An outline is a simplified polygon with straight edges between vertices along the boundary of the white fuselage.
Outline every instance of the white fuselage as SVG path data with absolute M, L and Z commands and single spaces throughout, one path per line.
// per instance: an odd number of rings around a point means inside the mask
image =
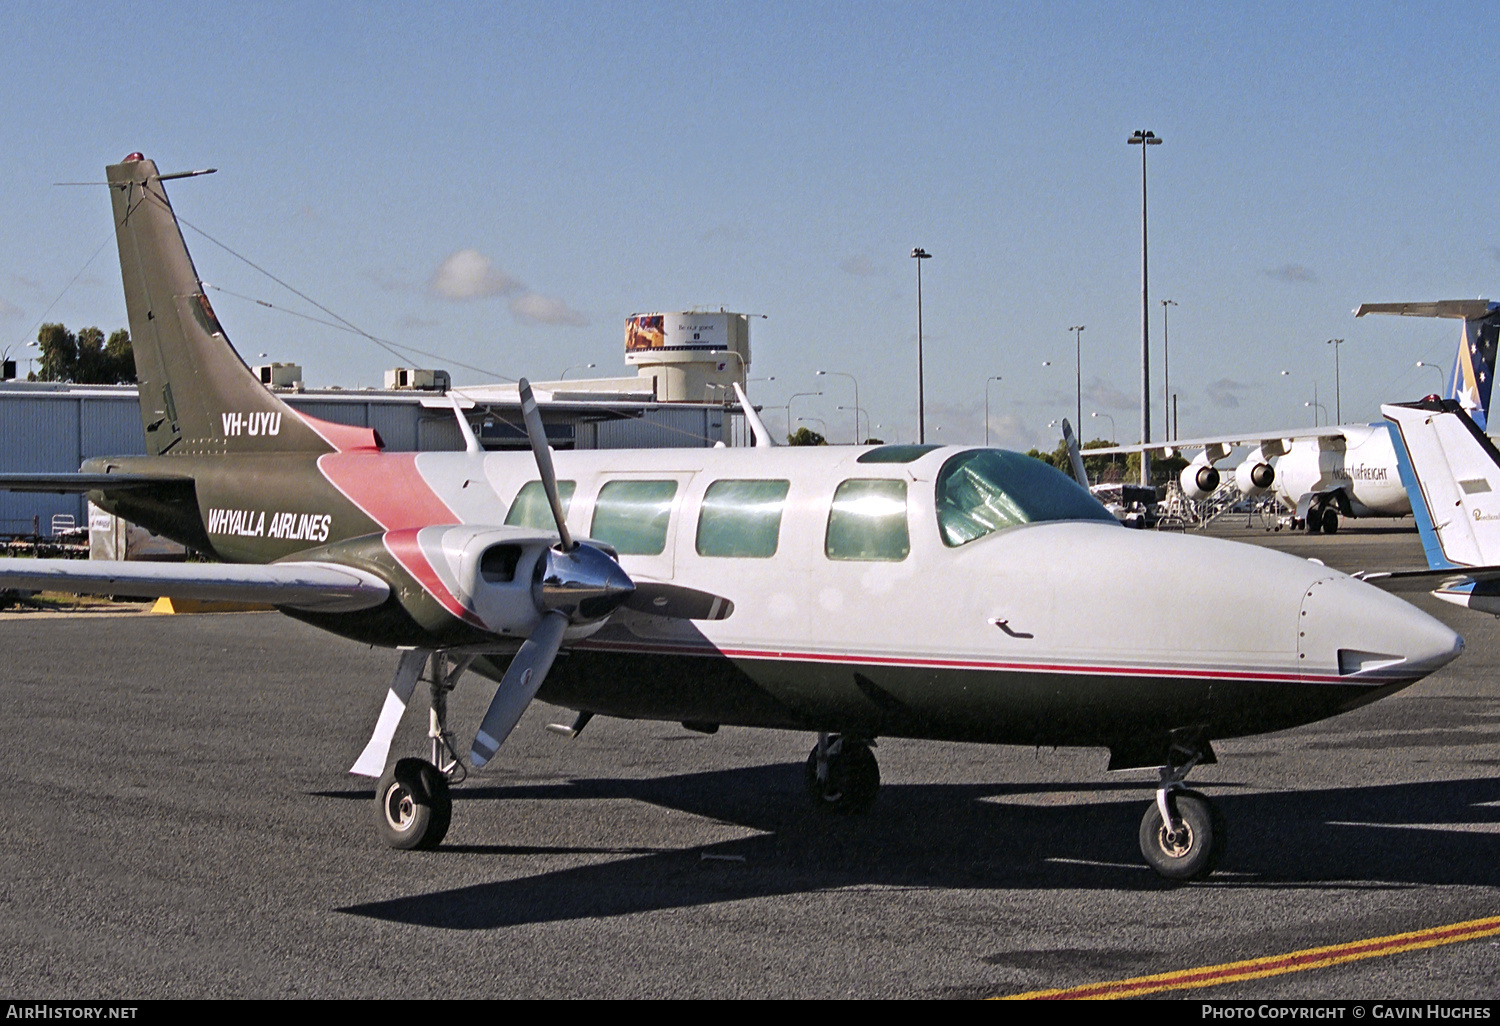
M 1305 516 L 1313 497 L 1341 491 L 1348 499 L 1348 514 L 1355 517 L 1398 517 L 1410 515 L 1411 510 L 1406 491 L 1400 479 L 1395 451 L 1387 425 L 1345 425 L 1343 441 L 1315 438 L 1299 438 L 1277 462 L 1274 489 L 1278 501 L 1301 517 Z
M 1449 628 L 1394 597 L 1321 565 L 1270 550 L 1213 539 L 1128 531 L 1111 521 L 1058 520 L 1008 526 L 959 546 L 946 545 L 939 529 L 935 482 L 945 462 L 969 450 L 943 447 L 907 463 L 857 462 L 864 447 L 561 452 L 556 456 L 557 478 L 574 484 L 566 522 L 580 538 L 599 535 L 595 512 L 602 489 L 611 482 L 675 482 L 660 552 L 620 555 L 619 563 L 635 582 L 666 581 L 729 598 L 735 613 L 724 620 L 670 620 L 621 609 L 594 635 L 572 646 L 574 666 L 595 665 L 595 676 L 631 672 L 625 662 L 600 663 L 597 657 L 704 657 L 704 665 L 727 660 L 788 715 L 745 716 L 737 722 L 787 723 L 843 722 L 868 705 L 871 731 L 982 739 L 1055 738 L 1074 744 L 1124 728 L 1124 717 L 1188 725 L 1224 716 L 1222 737 L 1316 719 L 1365 691 L 1412 682 L 1456 655 L 1463 643 Z M 421 478 L 464 525 L 500 525 L 522 487 L 537 478 L 530 454 L 425 453 L 411 457 Z M 698 540 L 705 493 L 716 481 L 785 481 L 787 488 L 773 553 L 756 557 L 704 556 Z M 904 482 L 909 550 L 898 559 L 830 558 L 830 510 L 841 483 L 851 480 Z M 609 680 L 571 687 L 565 665 L 557 700 L 628 715 L 699 719 L 715 706 L 708 671 L 648 696 L 654 680 L 608 694 Z M 1272 691 L 1318 691 L 1316 716 L 1270 700 Z

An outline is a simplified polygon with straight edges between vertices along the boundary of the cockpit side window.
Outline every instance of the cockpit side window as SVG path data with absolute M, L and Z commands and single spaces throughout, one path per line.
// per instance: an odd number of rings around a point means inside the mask
M 776 554 L 783 511 L 790 484 L 787 480 L 717 480 L 706 489 L 700 510 L 697 531 L 696 548 L 699 555 L 712 557 L 769 558 Z
M 506 525 L 553 531 L 556 527 L 552 511 L 540 480 L 529 482 L 522 487 L 511 505 L 504 522 Z M 565 518 L 576 489 L 576 481 L 558 480 L 559 497 Z
M 851 479 L 841 483 L 836 491 L 830 511 L 825 539 L 825 554 L 831 560 L 903 561 L 910 552 L 907 512 L 907 490 L 905 481 L 897 479 Z
M 936 510 L 939 529 L 946 546 L 957 547 L 1002 529 L 1028 523 L 1058 520 L 1092 520 L 1116 523 L 1114 517 L 1082 486 L 1052 467 L 1030 457 L 1006 450 L 970 450 L 951 457 L 942 467 L 936 479 Z
M 596 501 L 590 537 L 613 547 L 620 555 L 656 555 L 664 552 L 677 483 L 671 480 L 617 480 L 604 483 Z

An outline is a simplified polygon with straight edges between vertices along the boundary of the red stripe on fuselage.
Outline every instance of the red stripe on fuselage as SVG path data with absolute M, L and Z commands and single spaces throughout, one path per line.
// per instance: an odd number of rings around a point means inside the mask
M 293 414 L 328 443 L 341 452 L 363 450 L 377 452 L 380 448 L 378 437 L 373 429 L 330 422 L 293 410 Z
M 1401 681 L 1414 684 L 1418 677 L 1366 678 L 1332 675 L 1292 674 L 1246 669 L 1198 669 L 1183 667 L 1112 666 L 1084 664 L 1003 662 L 892 655 L 871 655 L 781 650 L 722 648 L 709 644 L 677 645 L 658 643 L 587 639 L 572 646 L 579 651 L 686 656 L 783 662 L 828 663 L 838 665 L 869 665 L 911 668 L 1017 672 L 1119 677 L 1146 677 L 1184 680 L 1197 679 L 1245 682 L 1305 684 L 1312 683 L 1369 686 L 1383 686 Z
M 483 622 L 451 593 L 434 570 L 418 542 L 417 536 L 419 527 L 386 532 L 383 538 L 383 543 L 389 553 L 420 585 L 452 615 L 468 623 L 484 628 Z
M 416 467 L 417 453 L 388 453 L 372 451 L 355 451 L 323 455 L 318 460 L 319 469 L 330 483 L 388 532 L 461 522 L 459 517 L 431 488 Z
M 443 583 L 417 541 L 417 532 L 424 527 L 461 523 L 459 516 L 435 493 L 416 468 L 416 453 L 387 453 L 372 451 L 357 451 L 323 455 L 318 461 L 319 470 L 331 484 L 385 530 L 383 542 L 388 551 L 422 588 L 454 616 L 475 626 L 485 626 Z

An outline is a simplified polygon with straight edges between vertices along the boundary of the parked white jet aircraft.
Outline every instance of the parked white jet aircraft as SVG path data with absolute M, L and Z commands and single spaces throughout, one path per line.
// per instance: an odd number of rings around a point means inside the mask
M 1293 512 L 1295 526 L 1333 534 L 1341 517 L 1404 517 L 1412 510 L 1399 476 L 1397 456 L 1387 423 L 1348 424 L 1323 428 L 1252 432 L 1162 443 L 1090 450 L 1090 455 L 1146 451 L 1168 455 L 1199 450 L 1199 454 L 1184 469 L 1178 480 L 1186 497 L 1200 502 L 1220 487 L 1221 475 L 1216 465 L 1238 447 L 1250 446 L 1253 450 L 1234 468 L 1234 484 L 1243 495 L 1255 496 L 1273 492 L 1284 507 Z M 1481 299 L 1417 303 L 1363 304 L 1355 315 L 1381 314 L 1462 319 L 1463 325 L 1448 393 L 1484 428 L 1490 403 L 1500 325 L 1500 304 Z
M 1313 562 L 1232 542 L 1125 531 L 1078 484 L 1039 462 L 1005 450 L 920 446 L 562 452 L 552 459 L 528 388 L 521 389 L 533 453 L 485 453 L 466 427 L 466 452 L 387 453 L 373 432 L 300 415 L 262 387 L 229 344 L 198 279 L 154 164 L 136 153 L 108 169 L 149 456 L 90 459 L 78 475 L 8 475 L 0 486 L 89 493 L 96 503 L 224 561 L 184 566 L 0 559 L 0 586 L 271 600 L 293 617 L 401 653 L 384 712 L 354 772 L 377 776 L 375 823 L 393 847 L 433 847 L 442 841 L 466 762 L 447 720 L 446 694 L 467 668 L 500 683 L 466 758 L 475 769 L 502 757 L 502 744 L 533 696 L 579 711 L 572 734 L 593 714 L 669 720 L 707 731 L 724 724 L 816 733 L 805 776 L 816 808 L 846 813 L 869 807 L 880 783 L 871 743 L 883 736 L 993 743 L 1108 747 L 1111 768 L 1161 767 L 1160 783 L 1138 831 L 1144 857 L 1164 877 L 1196 878 L 1213 868 L 1223 829 L 1210 801 L 1182 785 L 1193 766 L 1214 760 L 1211 740 L 1277 730 L 1347 711 L 1407 686 L 1459 655 L 1463 640 L 1441 623 L 1385 592 Z M 432 760 L 387 760 L 392 735 L 425 665 L 430 667 Z

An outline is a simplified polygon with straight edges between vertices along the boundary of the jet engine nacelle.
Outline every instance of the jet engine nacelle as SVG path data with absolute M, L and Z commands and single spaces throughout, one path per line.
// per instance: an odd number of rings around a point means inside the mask
M 1194 501 L 1201 501 L 1214 493 L 1220 485 L 1220 472 L 1200 457 L 1184 468 L 1178 480 L 1185 496 Z
M 1275 472 L 1274 467 L 1257 454 L 1253 454 L 1235 469 L 1235 482 L 1238 489 L 1244 496 L 1256 496 L 1264 494 L 1270 490 L 1275 480 Z

